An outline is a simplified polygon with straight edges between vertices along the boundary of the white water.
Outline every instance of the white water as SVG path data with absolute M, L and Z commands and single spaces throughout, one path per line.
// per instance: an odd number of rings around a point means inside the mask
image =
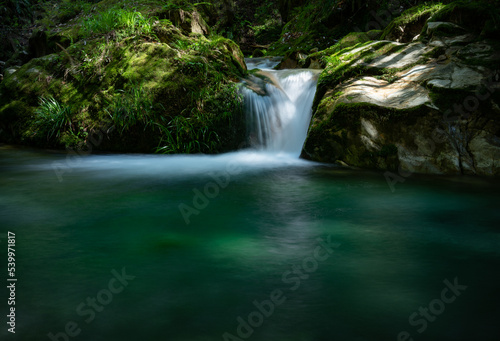
M 218 155 L 103 155 L 55 154 L 43 157 L 35 153 L 26 152 L 20 154 L 6 147 L 0 147 L 0 152 L 13 155 L 20 159 L 27 158 L 26 170 L 49 171 L 53 181 L 66 181 L 90 174 L 92 178 L 110 177 L 114 178 L 153 177 L 164 177 L 171 180 L 176 179 L 197 178 L 209 174 L 224 174 L 234 169 L 234 174 L 247 174 L 272 169 L 296 167 L 308 167 L 314 164 L 298 158 L 305 140 L 310 118 L 316 82 L 314 72 L 307 70 L 289 70 L 277 71 L 271 70 L 280 60 L 261 59 L 247 60 L 248 68 L 259 68 L 271 74 L 276 80 L 280 89 L 270 84 L 265 85 L 269 96 L 260 96 L 248 89 L 244 88 L 245 101 L 248 107 L 247 117 L 249 124 L 249 134 L 253 140 L 254 149 L 249 149 Z M 18 160 L 16 167 L 23 160 Z
M 274 57 L 270 58 L 246 58 L 245 61 L 248 70 L 258 69 L 263 70 L 273 70 L 280 62 L 282 58 L 280 57 Z
M 247 88 L 242 89 L 245 99 L 245 108 L 247 115 L 247 123 L 250 142 L 251 146 L 259 150 L 271 153 L 286 153 L 293 157 L 299 157 L 306 137 L 311 117 L 312 104 L 316 89 L 317 75 L 316 71 L 302 69 L 294 70 L 271 70 L 277 64 L 275 60 L 260 59 L 246 59 L 248 69 L 259 68 L 265 71 L 266 75 L 273 79 L 276 84 L 265 83 L 265 90 L 268 94 L 263 96 Z
M 266 170 L 282 168 L 292 168 L 308 167 L 315 164 L 309 161 L 291 157 L 287 154 L 281 153 L 270 153 L 259 151 L 243 150 L 236 152 L 214 155 L 152 155 L 132 154 L 128 155 L 118 154 L 111 155 L 67 156 L 56 154 L 37 159 L 30 155 L 29 161 L 24 168 L 28 171 L 47 171 L 53 173 L 52 180 L 69 180 L 75 177 L 88 176 L 92 178 L 133 178 L 139 176 L 143 178 L 163 178 L 171 180 L 177 180 L 203 177 L 209 174 L 222 174 L 229 173 L 233 175 L 242 174 L 250 174 Z M 9 153 L 0 147 L 0 152 Z

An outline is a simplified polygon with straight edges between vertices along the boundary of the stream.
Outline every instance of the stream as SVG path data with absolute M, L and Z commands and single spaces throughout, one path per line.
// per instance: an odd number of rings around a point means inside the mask
M 159 340 L 186 341 L 202 340 L 365 341 L 407 340 L 497 340 L 500 335 L 500 271 L 500 183 L 493 179 L 412 175 L 391 190 L 383 173 L 345 169 L 298 159 L 307 131 L 315 85 L 315 74 L 302 69 L 296 72 L 268 70 L 278 81 L 282 90 L 267 84 L 269 97 L 245 93 L 255 148 L 221 155 L 131 155 L 101 154 L 69 157 L 62 153 L 7 146 L 0 146 L 0 264 L 2 285 L 0 307 L 3 316 L 0 339 L 78 341 Z M 16 337 L 7 330 L 7 232 L 16 234 Z

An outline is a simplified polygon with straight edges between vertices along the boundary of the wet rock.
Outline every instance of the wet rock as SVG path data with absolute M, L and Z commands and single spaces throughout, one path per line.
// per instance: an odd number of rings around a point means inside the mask
M 413 173 L 500 175 L 500 108 L 497 103 L 500 90 L 500 77 L 496 77 L 500 55 L 499 46 L 452 22 L 433 21 L 426 23 L 424 39 L 405 44 L 383 40 L 364 43 L 357 48 L 332 49 L 320 78 L 313 116 L 303 153 L 310 159 L 325 162 L 342 162 L 352 166 Z M 307 59 L 312 64 L 311 56 Z
M 287 69 L 294 69 L 300 67 L 299 63 L 301 60 L 305 60 L 308 57 L 307 54 L 303 53 L 299 51 L 294 51 L 294 52 L 287 54 L 276 68 L 280 70 Z
M 36 30 L 29 39 L 29 51 L 31 55 L 35 58 L 47 55 L 49 52 L 48 41 L 48 37 L 46 32 L 41 30 Z
M 188 12 L 181 9 L 176 9 L 168 12 L 168 18 L 176 27 L 180 27 L 184 34 L 188 34 L 192 33 L 197 34 L 206 35 L 210 32 L 208 26 L 201 16 L 197 11 Z
M 440 37 L 457 36 L 466 32 L 465 29 L 453 23 L 449 22 L 428 22 L 426 32 L 428 36 L 433 37 Z

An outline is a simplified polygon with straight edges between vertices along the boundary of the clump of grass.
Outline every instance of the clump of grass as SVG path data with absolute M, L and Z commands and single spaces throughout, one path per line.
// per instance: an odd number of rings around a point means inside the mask
M 220 143 L 220 139 L 217 133 L 211 130 L 206 126 L 199 127 L 199 121 L 193 118 L 181 116 L 177 116 L 165 125 L 157 122 L 157 126 L 163 131 L 163 137 L 159 145 L 156 149 L 156 153 L 170 154 L 183 153 L 200 153 L 205 152 L 212 153 L 216 152 Z
M 60 103 L 54 97 L 48 96 L 50 97 L 41 97 L 39 101 L 40 105 L 35 112 L 35 126 L 37 130 L 37 133 L 46 134 L 48 140 L 54 136 L 59 137 L 62 131 L 68 128 L 71 128 L 71 107 Z
M 425 20 L 430 17 L 441 9 L 446 5 L 440 2 L 434 3 L 430 3 L 426 2 L 422 4 L 411 8 L 410 8 L 405 11 L 398 17 L 393 20 L 384 30 L 381 36 L 381 39 L 392 39 L 394 34 L 398 27 L 403 28 L 407 25 L 413 23 L 417 22 L 421 20 Z
M 102 34 L 114 31 L 124 36 L 137 35 L 151 35 L 153 30 L 153 25 L 156 18 L 150 18 L 144 17 L 142 13 L 136 11 L 132 11 L 121 9 L 112 8 L 93 16 L 85 18 L 82 23 L 83 35 L 87 37 L 94 35 Z
M 119 95 L 115 96 L 108 108 L 107 111 L 113 120 L 116 126 L 122 128 L 122 132 L 138 124 L 142 124 L 145 128 L 155 123 L 155 109 L 157 109 L 160 104 L 155 104 L 150 94 L 148 94 L 141 84 L 131 87 L 128 91 L 118 90 Z
M 231 132 L 234 128 L 239 126 L 240 121 L 242 129 L 240 133 L 244 135 L 243 106 L 243 99 L 238 85 L 226 85 L 203 90 L 193 99 L 197 104 L 196 108 L 192 108 L 190 111 L 175 117 L 169 121 L 165 121 L 155 124 L 161 129 L 163 137 L 156 149 L 157 153 L 171 154 L 178 153 L 206 153 L 210 154 L 222 152 L 227 145 L 232 143 L 232 134 L 237 134 L 237 132 Z

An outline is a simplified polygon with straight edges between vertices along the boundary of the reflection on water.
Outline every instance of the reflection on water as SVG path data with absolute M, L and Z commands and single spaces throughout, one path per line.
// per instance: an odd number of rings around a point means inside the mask
M 0 234 L 12 229 L 17 235 L 18 310 L 16 335 L 23 340 L 49 340 L 48 333 L 60 334 L 71 320 L 82 330 L 75 340 L 223 340 L 224 332 L 238 337 L 238 316 L 245 320 L 256 308 L 253 302 L 267 301 L 274 290 L 281 290 L 286 300 L 254 330 L 248 340 L 396 340 L 400 332 L 407 331 L 416 340 L 498 340 L 500 329 L 498 324 L 500 296 L 498 290 L 500 251 L 498 182 L 485 179 L 458 179 L 414 176 L 391 192 L 382 174 L 342 170 L 287 157 L 246 152 L 214 156 L 95 155 L 79 159 L 59 182 L 52 165 L 66 162 L 65 155 L 1 148 L 0 156 Z M 455 279 L 468 288 L 421 332 L 409 322 L 410 315 L 441 296 L 445 281 Z M 79 313 L 77 307 L 107 288 L 114 269 L 120 273 L 122 268 L 135 277 L 125 288 L 95 310 L 95 318 L 87 324 L 88 314 Z M 217 179 L 223 184 L 187 225 L 178 207 L 183 203 L 194 208 L 193 199 L 198 191 L 203 194 L 208 183 L 217 184 Z M 305 260 L 313 256 L 320 239 L 328 237 L 338 245 L 327 260 L 317 262 L 317 269 L 307 274 L 303 268 Z M 283 281 L 283 274 L 301 269 L 285 278 L 302 277 L 298 289 L 292 290 L 293 282 Z M 5 328 L 0 328 L 2 338 L 11 337 Z M 6 266 L 4 256 L 0 261 L 2 269 Z M 7 298 L 5 287 L 0 294 Z

